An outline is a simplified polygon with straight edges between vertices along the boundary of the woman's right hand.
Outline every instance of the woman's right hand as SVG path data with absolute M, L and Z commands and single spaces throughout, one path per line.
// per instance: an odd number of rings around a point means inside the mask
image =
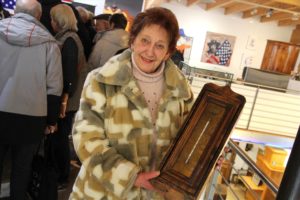
M 139 173 L 135 181 L 134 185 L 137 187 L 141 187 L 147 190 L 156 190 L 150 182 L 150 180 L 160 175 L 160 172 L 158 171 L 152 171 L 148 172 L 145 172 Z

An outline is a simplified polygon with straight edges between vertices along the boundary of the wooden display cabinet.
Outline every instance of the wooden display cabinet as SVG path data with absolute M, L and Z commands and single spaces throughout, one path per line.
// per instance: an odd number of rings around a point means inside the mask
M 298 57 L 300 46 L 295 44 L 287 43 L 278 41 L 268 40 L 263 59 L 261 67 L 261 69 L 269 71 L 287 74 L 291 74 L 291 71 L 293 71 L 296 62 Z
M 256 163 L 257 165 L 268 177 L 270 179 L 274 182 L 277 187 L 279 187 L 285 170 L 284 164 L 285 158 L 286 160 L 287 153 L 285 150 L 277 148 L 266 146 L 265 149 L 264 154 L 258 154 Z M 265 189 L 263 193 L 262 194 L 262 200 L 272 200 L 277 198 L 269 188 L 265 187 Z
M 257 166 L 269 179 L 273 181 L 278 188 L 280 184 L 285 170 L 284 164 L 285 158 L 286 160 L 287 153 L 285 150 L 277 148 L 266 146 L 264 152 L 262 153 L 258 153 L 256 162 Z M 242 176 L 242 181 L 247 187 L 247 188 L 252 190 L 253 192 L 247 190 L 245 195 L 245 199 L 248 200 L 256 200 L 258 196 L 260 200 L 275 200 L 276 198 L 275 194 L 267 187 L 265 183 L 259 186 L 256 185 L 252 179 L 254 177 L 250 176 Z M 254 192 L 258 195 L 254 195 L 253 193 Z
M 245 195 L 245 199 L 248 200 L 256 200 L 257 198 L 261 198 L 262 195 L 266 188 L 266 186 L 265 185 L 261 185 L 259 186 L 255 184 L 252 180 L 252 176 L 241 176 L 241 181 L 245 184 L 247 188 L 249 187 L 246 192 Z M 250 191 L 251 189 L 252 191 L 252 192 Z

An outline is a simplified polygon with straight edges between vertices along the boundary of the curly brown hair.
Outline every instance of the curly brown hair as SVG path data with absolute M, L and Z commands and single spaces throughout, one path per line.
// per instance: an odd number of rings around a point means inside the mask
M 175 15 L 174 16 L 173 12 L 168 9 L 160 7 L 155 7 L 145 10 L 145 11 L 138 14 L 135 18 L 131 28 L 130 33 L 129 46 L 133 43 L 137 36 L 141 31 L 144 27 L 152 25 L 158 25 L 166 30 L 167 33 L 169 37 L 169 41 L 168 52 L 171 54 L 175 53 L 177 41 L 179 38 L 179 29 L 178 22 Z

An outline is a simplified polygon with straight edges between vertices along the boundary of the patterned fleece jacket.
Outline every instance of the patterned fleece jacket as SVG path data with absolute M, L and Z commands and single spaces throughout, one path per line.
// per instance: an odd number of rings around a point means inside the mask
M 165 86 L 163 95 L 159 103 L 158 114 L 155 127 L 151 122 L 151 115 L 146 102 L 140 89 L 132 73 L 131 50 L 127 50 L 121 54 L 112 58 L 101 68 L 96 69 L 89 73 L 83 89 L 80 108 L 76 116 L 73 129 L 73 138 L 75 149 L 79 158 L 83 162 L 71 194 L 70 199 L 96 199 L 100 200 L 113 199 L 146 199 L 147 193 L 145 190 L 133 186 L 138 173 L 142 171 L 150 171 L 150 162 L 151 148 L 156 148 L 156 171 L 171 141 L 176 135 L 193 104 L 193 95 L 189 85 L 183 74 L 182 74 L 170 59 L 166 62 L 164 74 L 165 80 Z M 151 199 L 161 199 L 160 194 L 152 192 Z M 152 136 L 155 128 L 157 130 L 157 138 Z M 151 145 L 154 138 L 156 138 L 156 146 Z

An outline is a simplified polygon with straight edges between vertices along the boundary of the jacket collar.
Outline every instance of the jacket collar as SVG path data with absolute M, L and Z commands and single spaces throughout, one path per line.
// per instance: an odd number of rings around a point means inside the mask
M 110 85 L 116 85 L 126 87 L 122 90 L 128 92 L 129 90 L 127 87 L 131 88 L 131 91 L 136 91 L 136 84 L 132 83 L 134 79 L 132 72 L 131 53 L 131 49 L 127 49 L 121 54 L 110 59 L 103 67 L 99 68 L 95 71 L 96 75 L 96 79 L 100 82 Z M 166 97 L 170 97 L 172 96 L 178 98 L 190 98 L 191 94 L 190 88 L 184 76 L 171 59 L 168 59 L 165 64 L 165 69 L 164 74 L 166 86 L 166 90 L 163 96 Z

